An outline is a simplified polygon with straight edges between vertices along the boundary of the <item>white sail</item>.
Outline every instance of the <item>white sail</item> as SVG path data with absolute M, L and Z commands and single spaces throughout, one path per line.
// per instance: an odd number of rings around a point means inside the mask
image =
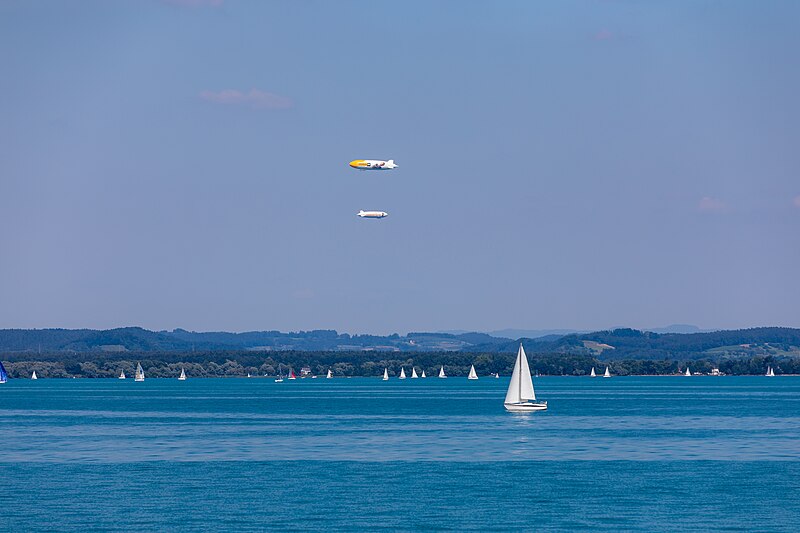
M 120 374 L 118 379 L 126 379 L 126 377 L 123 369 Z
M 139 382 L 144 381 L 145 377 L 143 369 L 140 364 L 141 363 L 137 363 L 137 367 L 135 373 L 135 381 Z
M 592 367 L 590 375 L 592 378 L 596 377 L 596 374 L 595 369 L 596 368 Z
M 412 367 L 412 373 L 411 377 L 412 379 L 417 378 L 419 377 L 416 372 L 416 371 L 415 367 Z
M 180 375 L 178 379 L 179 380 L 184 381 L 182 380 L 186 380 L 185 368 L 184 370 L 183 367 Z
M 471 365 L 471 368 L 468 377 L 468 379 L 473 380 L 477 380 L 478 378 L 477 374 L 475 370 L 474 365 Z
M 691 375 L 690 369 L 687 366 L 687 368 L 684 375 L 688 377 L 692 376 Z
M 38 378 L 38 377 L 35 370 L 32 372 L 31 379 L 32 380 L 37 380 Z
M 536 399 L 530 371 L 526 355 L 521 343 L 520 346 L 504 403 L 509 404 L 514 404 Z
M 326 378 L 330 379 L 331 377 L 332 379 L 333 375 L 331 369 L 329 369 L 327 373 Z
M 421 378 L 426 378 L 425 370 L 423 369 L 422 371 Z
M 610 378 L 611 376 L 608 365 L 605 370 L 605 372 L 603 376 L 605 378 Z
M 401 372 L 399 378 L 400 379 L 406 379 L 406 375 L 404 371 L 404 368 L 401 368 Z
M 441 378 L 445 378 L 447 377 L 444 370 L 443 366 L 442 366 L 439 373 L 438 377 Z
M 247 376 L 247 378 L 251 378 L 251 375 L 248 371 Z
M 388 370 L 389 369 L 385 368 L 383 376 L 383 379 L 384 381 L 389 380 L 388 371 Z

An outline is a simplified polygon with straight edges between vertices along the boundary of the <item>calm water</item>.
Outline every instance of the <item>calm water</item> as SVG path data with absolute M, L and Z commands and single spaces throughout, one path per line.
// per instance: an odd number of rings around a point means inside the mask
M 63 530 L 262 530 L 266 529 L 515 530 L 713 530 L 800 531 L 800 377 L 640 377 L 604 379 L 544 377 L 536 380 L 537 394 L 551 403 L 547 413 L 508 415 L 501 407 L 508 379 L 448 380 L 308 379 L 278 384 L 266 379 L 149 380 L 141 384 L 129 380 L 13 380 L 0 387 L 0 531 Z

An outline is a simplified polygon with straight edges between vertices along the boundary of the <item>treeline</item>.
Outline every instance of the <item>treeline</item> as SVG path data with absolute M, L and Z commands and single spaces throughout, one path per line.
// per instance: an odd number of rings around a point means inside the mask
M 507 377 L 513 369 L 515 354 L 450 352 L 395 353 L 375 352 L 309 352 L 301 351 L 264 353 L 228 351 L 223 352 L 192 353 L 88 354 L 17 354 L 2 357 L 4 364 L 11 378 L 28 378 L 34 370 L 40 378 L 116 378 L 122 370 L 132 378 L 137 362 L 142 364 L 147 377 L 177 377 L 183 368 L 190 377 L 242 377 L 248 374 L 255 376 L 285 374 L 292 368 L 298 376 L 302 367 L 309 367 L 313 375 L 324 375 L 329 368 L 338 376 L 380 376 L 386 367 L 390 376 L 397 376 L 404 367 L 408 375 L 413 368 L 432 377 L 437 375 L 442 365 L 449 376 L 466 376 L 472 363 L 480 376 L 498 373 Z M 761 375 L 771 365 L 777 374 L 800 374 L 800 358 L 765 356 L 711 359 L 629 359 L 606 361 L 584 354 L 529 353 L 531 370 L 542 375 L 588 375 L 593 367 L 601 374 L 607 364 L 614 375 L 669 375 L 684 372 L 688 365 L 692 372 L 710 373 L 713 367 L 728 375 Z

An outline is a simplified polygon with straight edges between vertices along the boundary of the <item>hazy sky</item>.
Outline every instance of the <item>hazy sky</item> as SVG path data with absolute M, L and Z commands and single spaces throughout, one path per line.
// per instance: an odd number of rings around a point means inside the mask
M 8 1 L 0 2 L 0 327 L 110 327 L 137 325 L 153 329 L 240 330 L 333 328 L 354 333 L 450 329 L 649 327 L 677 323 L 726 328 L 766 325 L 800 326 L 800 1 L 640 1 L 286 1 L 188 0 Z M 356 158 L 394 158 L 400 167 L 392 172 L 358 172 L 346 164 Z M 359 208 L 389 211 L 386 220 L 359 220 Z

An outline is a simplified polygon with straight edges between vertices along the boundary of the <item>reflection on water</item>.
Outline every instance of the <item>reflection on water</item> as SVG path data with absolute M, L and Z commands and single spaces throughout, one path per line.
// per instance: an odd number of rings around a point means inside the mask
M 0 462 L 24 462 L 217 461 L 291 460 L 394 461 L 625 460 L 715 460 L 760 461 L 800 459 L 800 379 L 726 378 L 617 378 L 603 381 L 584 378 L 539 378 L 536 383 L 539 396 L 549 401 L 549 411 L 525 414 L 507 414 L 502 405 L 507 380 L 434 379 L 384 383 L 376 379 L 302 380 L 277 385 L 270 380 L 200 379 L 178 382 L 174 380 L 149 380 L 143 383 L 113 380 L 13 380 L 0 389 L 0 423 L 3 427 Z

